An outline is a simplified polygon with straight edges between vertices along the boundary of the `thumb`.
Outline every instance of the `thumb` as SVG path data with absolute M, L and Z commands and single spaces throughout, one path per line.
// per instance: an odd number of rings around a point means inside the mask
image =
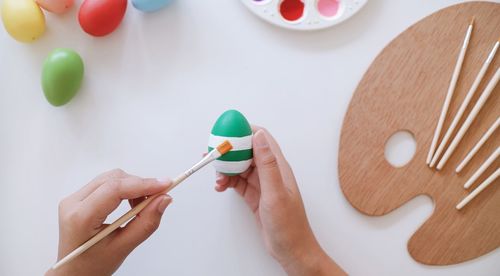
M 254 155 L 255 165 L 257 169 L 262 193 L 269 195 L 274 195 L 278 194 L 282 191 L 284 187 L 281 173 L 279 167 L 278 160 L 275 154 L 272 149 L 271 144 L 264 130 L 258 130 L 255 134 L 253 138 L 253 149 Z
M 120 234 L 117 238 L 118 247 L 124 250 L 131 251 L 152 235 L 158 228 L 163 214 L 165 210 L 172 201 L 172 198 L 168 195 L 160 195 L 149 204 L 131 221 L 125 226 Z

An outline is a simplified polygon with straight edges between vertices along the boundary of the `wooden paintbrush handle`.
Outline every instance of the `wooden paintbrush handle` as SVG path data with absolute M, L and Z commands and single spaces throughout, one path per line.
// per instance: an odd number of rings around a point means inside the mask
M 70 261 L 81 254 L 107 236 L 122 225 L 134 217 L 146 207 L 149 203 L 162 194 L 166 194 L 194 173 L 209 163 L 232 149 L 232 146 L 227 140 L 208 154 L 199 162 L 173 180 L 170 186 L 162 192 L 151 196 L 144 200 L 107 227 L 70 253 L 55 264 L 51 269 L 56 269 L 62 265 Z
M 167 193 L 180 183 L 174 180 L 174 182 L 164 191 L 155 195 L 150 196 L 137 205 L 104 229 L 91 238 L 79 247 L 66 256 L 54 265 L 52 269 L 55 269 L 64 264 L 70 261 L 78 256 L 100 241 L 106 237 L 115 230 L 128 221 L 133 218 L 139 213 L 156 198 L 162 195 Z

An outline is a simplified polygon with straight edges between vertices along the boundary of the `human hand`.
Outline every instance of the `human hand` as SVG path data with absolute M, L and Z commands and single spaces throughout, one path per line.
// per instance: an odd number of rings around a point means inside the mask
M 219 193 L 231 188 L 241 195 L 254 214 L 263 237 L 267 249 L 270 253 L 283 267 L 289 275 L 341 275 L 345 274 L 339 266 L 326 254 L 317 241 L 309 225 L 299 190 L 293 172 L 276 141 L 266 130 L 259 127 L 254 127 L 253 147 L 254 157 L 254 162 L 249 170 L 237 176 L 228 176 L 218 173 L 215 188 Z
M 75 193 L 62 200 L 59 205 L 59 238 L 58 261 L 107 226 L 104 222 L 107 216 L 118 207 L 122 200 L 128 199 L 132 207 L 138 204 L 148 196 L 162 192 L 171 185 L 170 181 L 161 182 L 155 179 L 145 179 L 125 173 L 121 170 L 117 169 L 99 176 Z M 45 276 L 68 275 L 112 275 L 118 268 L 131 251 L 144 241 L 158 228 L 163 212 L 173 199 L 167 195 L 162 195 L 154 200 L 133 219 L 124 226 L 116 230 L 75 259 L 55 270 L 48 270 Z

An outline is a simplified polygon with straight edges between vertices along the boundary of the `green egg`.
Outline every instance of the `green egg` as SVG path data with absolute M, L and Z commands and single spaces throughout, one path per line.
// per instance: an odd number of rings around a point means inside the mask
M 49 103 L 55 106 L 61 106 L 69 102 L 76 94 L 81 87 L 84 71 L 84 65 L 82 60 L 78 53 L 70 49 L 59 48 L 51 52 L 44 62 L 42 74 L 42 87 L 46 98 Z
M 246 171 L 251 165 L 253 157 L 252 140 L 253 135 L 251 126 L 243 114 L 236 110 L 228 110 L 219 117 L 213 127 L 210 135 L 209 142 L 208 151 L 211 151 L 223 142 L 227 140 L 231 143 L 233 147 L 231 151 L 220 157 L 213 162 L 216 171 L 231 176 L 237 175 Z

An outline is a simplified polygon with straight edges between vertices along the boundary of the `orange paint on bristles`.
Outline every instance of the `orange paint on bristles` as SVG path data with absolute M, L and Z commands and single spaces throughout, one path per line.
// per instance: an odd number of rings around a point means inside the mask
M 224 141 L 224 142 L 217 147 L 217 150 L 223 155 L 229 152 L 233 147 L 231 143 L 227 140 Z

